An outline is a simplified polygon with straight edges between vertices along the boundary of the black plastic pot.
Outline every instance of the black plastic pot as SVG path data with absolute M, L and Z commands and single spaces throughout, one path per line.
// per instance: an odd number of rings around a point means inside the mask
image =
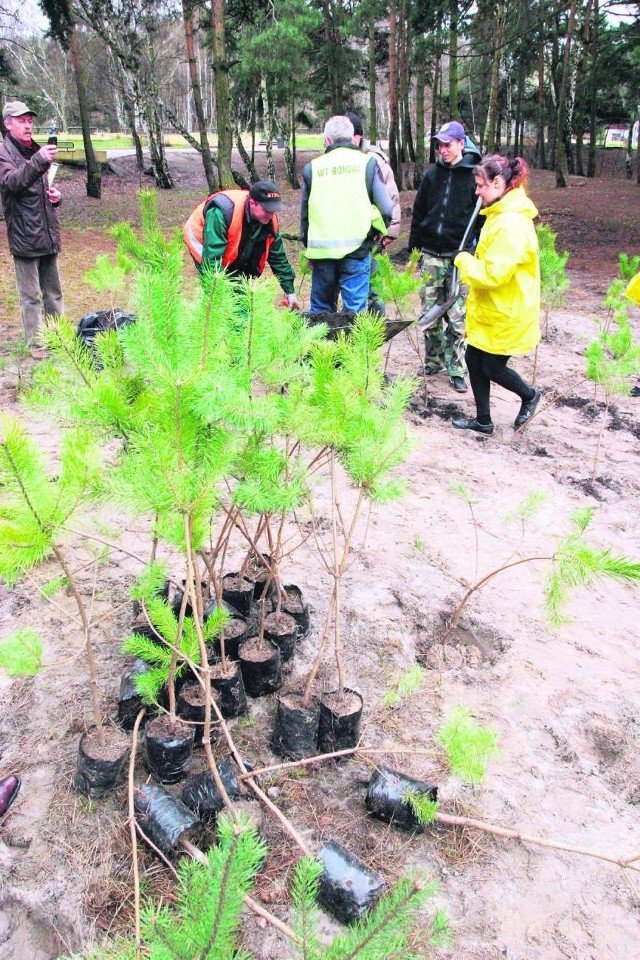
M 249 696 L 258 697 L 274 692 L 282 686 L 282 661 L 280 649 L 269 641 L 259 644 L 257 637 L 244 642 L 239 651 L 239 658 L 245 690 Z
M 328 912 L 342 923 L 349 924 L 359 920 L 372 907 L 377 903 L 385 888 L 384 881 L 342 846 L 334 841 L 329 841 L 323 847 L 318 857 L 324 869 L 319 879 L 318 901 Z
M 215 821 L 217 815 L 224 805 L 222 797 L 209 770 L 191 777 L 186 781 L 182 793 L 182 802 L 190 809 L 204 822 L 211 827 Z M 216 766 L 224 787 L 230 799 L 236 801 L 249 796 L 242 788 L 240 782 L 237 778 L 231 756 L 227 755 L 220 760 Z M 246 763 L 247 769 L 251 769 L 250 765 Z
M 152 669 L 151 665 L 140 659 L 136 659 L 124 669 L 121 679 L 118 707 L 118 720 L 123 729 L 131 730 L 134 726 L 137 715 L 144 705 L 141 697 L 137 690 L 136 678 Z
M 253 598 L 256 602 L 262 598 L 271 572 L 268 566 L 256 560 L 253 565 L 248 571 L 246 575 L 254 584 L 254 591 Z M 272 596 L 274 588 L 274 583 L 272 578 L 267 596 Z M 269 563 L 271 559 L 268 555 L 264 555 L 265 562 Z
M 188 807 L 162 787 L 152 783 L 146 783 L 136 790 L 134 797 L 134 807 L 136 820 L 144 834 L 166 857 L 178 850 L 181 841 L 186 839 L 198 846 L 204 830 L 201 823 Z
M 82 794 L 92 799 L 99 798 L 123 780 L 130 751 L 130 742 L 128 737 L 116 728 L 106 728 L 104 732 L 105 745 L 101 747 L 97 732 L 93 729 L 82 735 L 79 743 L 76 769 L 73 778 L 73 785 Z
M 276 717 L 272 739 L 272 749 L 280 756 L 287 759 L 297 760 L 316 755 L 318 734 L 319 714 L 319 705 L 316 698 L 312 698 L 307 708 L 302 707 L 303 694 L 298 692 L 284 694 L 278 697 Z
M 344 693 L 344 699 L 340 697 L 339 690 L 323 694 L 320 698 L 320 714 L 318 736 L 318 753 L 330 753 L 355 747 L 359 739 L 359 732 L 363 708 L 363 698 L 358 692 L 345 688 Z
M 194 746 L 201 746 L 203 742 L 203 733 L 205 718 L 205 692 L 199 681 L 183 685 L 177 696 L 177 713 L 181 719 L 195 725 Z M 217 738 L 220 732 L 217 716 L 212 706 L 211 712 L 210 737 L 212 743 Z M 211 693 L 214 700 L 220 705 L 220 697 L 216 689 L 212 688 Z
M 376 817 L 406 830 L 423 833 L 425 826 L 419 820 L 406 800 L 407 792 L 426 797 L 434 803 L 437 799 L 437 787 L 427 782 L 414 779 L 381 764 L 374 773 L 370 780 L 365 800 L 368 810 Z
M 175 589 L 171 601 L 171 607 L 176 617 L 178 617 L 180 612 L 184 593 L 185 581 L 182 579 L 182 586 Z M 193 614 L 192 606 L 189 600 L 185 608 L 185 617 L 191 617 Z M 204 597 L 208 588 L 208 583 L 205 581 L 201 581 L 201 589 L 203 597 Z M 204 607 L 204 611 L 212 601 L 206 601 Z
M 298 627 L 294 618 L 286 613 L 277 614 L 273 612 L 265 616 L 264 634 L 265 638 L 275 644 L 280 650 L 283 662 L 288 662 L 294 655 L 296 642 L 298 635 Z
M 222 673 L 222 668 L 219 664 L 211 670 L 211 683 L 219 697 L 219 707 L 225 719 L 231 719 L 245 714 L 247 710 L 247 700 L 240 665 L 236 663 L 231 663 L 226 674 Z
M 285 585 L 284 590 L 286 597 L 282 604 L 282 610 L 289 615 L 293 617 L 298 626 L 298 639 L 304 638 L 308 633 L 310 626 L 310 609 L 308 604 L 304 602 L 302 592 L 298 586 L 294 584 Z
M 244 618 L 239 616 L 232 617 L 222 632 L 222 636 L 224 640 L 225 654 L 228 660 L 237 661 L 239 648 L 242 643 L 251 636 L 247 622 Z M 209 664 L 219 662 L 220 656 L 220 638 L 217 637 L 207 645 Z
M 254 594 L 254 584 L 251 580 L 244 578 L 239 579 L 238 573 L 231 573 L 224 576 L 222 580 L 222 595 L 224 600 L 233 606 L 244 616 L 249 616 Z
M 155 779 L 165 783 L 175 783 L 185 777 L 194 744 L 195 728 L 191 725 L 184 724 L 179 721 L 173 723 L 167 715 L 153 719 L 145 730 L 145 742 L 148 768 Z

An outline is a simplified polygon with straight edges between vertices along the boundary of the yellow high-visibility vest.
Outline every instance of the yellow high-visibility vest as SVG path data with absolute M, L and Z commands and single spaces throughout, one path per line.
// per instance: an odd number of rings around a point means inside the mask
M 373 212 L 380 214 L 373 206 L 367 189 L 365 171 L 371 158 L 358 150 L 338 147 L 311 161 L 311 187 L 308 200 L 308 234 L 306 254 L 309 259 L 341 259 L 358 249 L 366 238 L 372 225 Z

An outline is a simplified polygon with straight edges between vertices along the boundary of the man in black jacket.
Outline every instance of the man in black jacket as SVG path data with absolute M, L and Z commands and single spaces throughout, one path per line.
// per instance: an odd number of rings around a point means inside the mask
M 23 101 L 13 101 L 6 104 L 3 110 L 3 119 L 8 133 L 0 147 L 0 189 L 6 223 L 9 246 L 14 262 L 25 341 L 35 360 L 47 355 L 37 343 L 39 330 L 43 322 L 43 312 L 48 315 L 64 313 L 62 292 L 58 268 L 58 255 L 60 248 L 60 232 L 55 209 L 61 201 L 61 192 L 50 183 L 49 172 L 57 153 L 57 146 L 53 143 L 40 146 L 32 140 L 33 118 L 36 114 Z
M 454 259 L 476 204 L 474 167 L 482 157 L 473 144 L 468 145 L 463 125 L 456 121 L 448 121 L 436 134 L 438 156 L 435 164 L 426 173 L 416 195 L 409 237 L 409 250 L 421 250 L 421 273 L 425 282 L 421 292 L 421 319 L 435 303 L 441 303 L 448 299 Z M 452 386 L 459 392 L 466 392 L 464 353 L 464 333 L 466 288 L 462 288 L 460 295 L 448 312 L 425 328 L 425 371 L 428 375 L 447 371 Z M 469 241 L 471 250 L 476 244 L 479 224 Z

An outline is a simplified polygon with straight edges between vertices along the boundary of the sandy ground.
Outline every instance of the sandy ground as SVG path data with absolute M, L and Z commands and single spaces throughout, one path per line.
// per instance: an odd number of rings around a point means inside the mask
M 604 271 L 574 270 L 569 306 L 553 313 L 549 337 L 539 348 L 536 376 L 544 397 L 534 422 L 516 437 L 511 427 L 518 401 L 497 389 L 493 402 L 496 431 L 491 439 L 453 431 L 450 416 L 473 410 L 471 397 L 454 394 L 444 377 L 429 378 L 427 403 L 420 389 L 409 415 L 414 447 L 403 469 L 407 496 L 367 518 L 365 550 L 357 549 L 344 584 L 343 631 L 347 677 L 365 697 L 363 738 L 390 766 L 439 783 L 442 809 L 614 859 L 640 856 L 639 665 L 638 594 L 619 584 L 600 583 L 574 594 L 567 609 L 572 621 L 552 632 L 543 611 L 544 581 L 551 564 L 542 558 L 499 573 L 470 599 L 456 635 L 442 645 L 442 617 L 451 613 L 469 585 L 515 559 L 551 557 L 575 510 L 593 506 L 590 543 L 640 558 L 638 443 L 640 399 L 620 398 L 607 423 L 595 481 L 590 480 L 601 412 L 584 377 L 582 355 L 608 282 Z M 59 592 L 51 603 L 38 598 L 34 584 L 25 581 L 11 591 L 0 587 L 0 638 L 27 624 L 42 632 L 47 668 L 32 680 L 0 680 L 0 776 L 18 773 L 24 782 L 18 800 L 0 823 L 1 960 L 51 960 L 79 947 L 104 930 L 114 930 L 132 919 L 131 864 L 127 842 L 125 786 L 101 802 L 86 802 L 70 786 L 79 734 L 90 720 L 80 635 L 68 618 L 72 599 Z M 390 880 L 411 867 L 441 881 L 436 903 L 448 912 L 454 937 L 451 949 L 423 953 L 446 960 L 631 960 L 640 956 L 639 871 L 589 856 L 469 831 L 438 827 L 412 837 L 367 817 L 363 801 L 371 766 L 356 760 L 265 781 L 314 850 L 330 837 L 342 843 Z M 98 627 L 100 675 L 113 714 L 123 662 L 118 643 L 132 622 L 127 590 L 140 567 L 135 558 L 114 552 L 99 570 L 93 616 L 123 605 Z M 500 750 L 481 786 L 465 786 L 447 774 L 432 736 L 457 703 L 498 733 Z M 289 572 L 311 605 L 313 628 L 294 661 L 286 686 L 296 688 L 310 661 L 326 607 L 327 582 L 311 549 L 302 548 Z M 272 852 L 255 894 L 277 915 L 289 920 L 284 883 L 296 849 L 270 819 L 265 827 Z M 275 704 L 271 698 L 251 703 L 251 721 L 234 728 L 243 752 L 257 765 L 274 761 L 267 742 Z M 104 516 L 104 537 L 137 555 L 146 555 L 147 527 L 124 516 Z M 384 692 L 417 661 L 423 666 L 422 689 L 391 709 L 382 705 Z M 291 954 L 281 937 L 248 921 L 246 934 L 258 958 L 285 958 Z M 388 371 L 415 371 L 418 362 L 408 333 L 392 340 Z M 150 854 L 141 855 L 147 891 L 169 893 L 168 873 Z M 2 407 L 15 412 L 18 369 L 10 357 L 0 375 Z M 56 448 L 56 431 L 33 414 L 21 414 L 49 452 Z M 544 494 L 535 516 L 522 523 L 517 511 L 532 494 Z M 92 566 L 82 576 L 87 595 L 95 588 Z M 328 491 L 320 484 L 315 494 L 321 515 Z M 52 565 L 36 577 L 39 584 L 56 575 Z M 334 678 L 330 661 L 322 679 L 328 687 Z M 530 377 L 532 357 L 517 364 Z M 451 485 L 464 484 L 466 500 Z M 19 368 L 28 379 L 29 360 Z

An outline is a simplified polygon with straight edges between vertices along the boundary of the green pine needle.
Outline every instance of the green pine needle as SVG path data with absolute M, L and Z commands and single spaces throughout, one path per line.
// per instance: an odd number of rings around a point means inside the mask
M 396 677 L 392 685 L 384 694 L 382 698 L 382 705 L 387 708 L 391 707 L 408 698 L 422 687 L 424 680 L 424 672 L 420 666 L 416 664 L 411 668 L 400 675 Z
M 434 820 L 439 807 L 438 801 L 431 800 L 427 794 L 418 792 L 410 788 L 405 791 L 403 801 L 411 810 L 421 824 L 429 824 Z
M 64 589 L 68 586 L 68 580 L 66 576 L 60 576 L 49 581 L 41 586 L 41 592 L 46 598 L 50 598 L 60 591 Z
M 588 587 L 597 580 L 613 579 L 631 585 L 640 584 L 640 563 L 623 555 L 613 554 L 610 548 L 600 549 L 590 546 L 585 540 L 585 535 L 594 514 L 593 508 L 585 508 L 574 512 L 571 517 L 572 530 L 558 545 L 553 558 L 553 567 L 545 586 L 545 606 L 551 625 L 557 627 L 568 621 L 564 611 L 572 590 L 582 587 Z
M 445 751 L 452 773 L 465 782 L 478 783 L 485 778 L 487 762 L 499 755 L 497 735 L 490 727 L 478 725 L 473 719 L 469 710 L 462 706 L 456 706 L 452 711 L 448 722 L 440 728 L 435 738 Z
M 35 630 L 27 627 L 16 632 L 0 643 L 0 669 L 4 670 L 9 677 L 32 676 L 40 671 L 42 664 L 42 644 L 39 636 Z

